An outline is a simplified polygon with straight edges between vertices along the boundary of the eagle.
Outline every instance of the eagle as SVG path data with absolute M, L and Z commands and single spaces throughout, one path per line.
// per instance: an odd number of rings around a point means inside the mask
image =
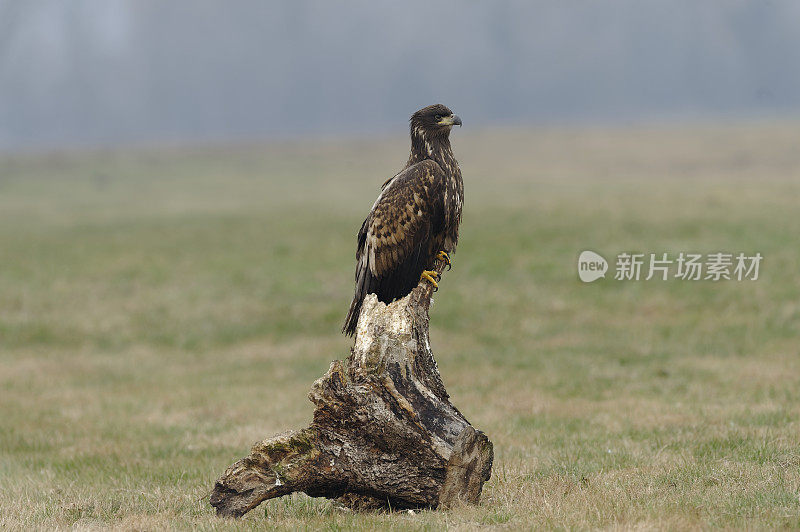
M 453 125 L 462 126 L 462 120 L 443 104 L 436 104 L 418 110 L 410 118 L 411 151 L 405 167 L 383 184 L 379 195 L 361 226 L 357 236 L 355 291 L 342 331 L 348 337 L 355 333 L 363 300 L 367 294 L 375 293 L 379 300 L 387 304 L 408 294 L 423 279 L 438 289 L 438 275 L 433 269 L 435 260 L 442 260 L 450 267 L 450 254 L 454 252 L 458 241 L 458 231 L 462 216 L 463 194 L 463 183 L 460 169 L 452 151 L 449 135 Z

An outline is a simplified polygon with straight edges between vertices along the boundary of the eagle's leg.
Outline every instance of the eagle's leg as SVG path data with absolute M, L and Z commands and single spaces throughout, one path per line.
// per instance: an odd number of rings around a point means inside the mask
M 448 272 L 452 267 L 452 266 L 450 258 L 448 253 L 444 251 L 439 251 L 437 255 L 437 259 L 444 262 L 447 266 Z
M 438 291 L 438 285 L 437 280 L 441 277 L 436 271 L 428 270 L 423 270 L 420 277 L 420 280 L 426 280 L 434 286 L 434 291 Z

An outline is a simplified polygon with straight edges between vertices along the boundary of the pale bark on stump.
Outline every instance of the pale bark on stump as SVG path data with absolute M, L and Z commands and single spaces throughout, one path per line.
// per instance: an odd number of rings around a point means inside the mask
M 313 384 L 308 396 L 315 405 L 312 424 L 307 428 L 282 434 L 255 444 L 249 455 L 230 466 L 215 484 L 209 501 L 219 515 L 239 517 L 265 500 L 300 491 L 316 497 L 336 498 L 340 503 L 357 510 L 385 508 L 447 508 L 459 501 L 477 504 L 483 484 L 490 477 L 493 455 L 492 444 L 482 432 L 476 431 L 450 402 L 431 351 L 428 326 L 432 286 L 422 281 L 409 295 L 388 305 L 379 302 L 373 293 L 365 298 L 357 328 L 355 344 L 347 361 L 333 361 L 327 373 Z M 445 264 L 437 263 L 436 271 L 442 272 Z

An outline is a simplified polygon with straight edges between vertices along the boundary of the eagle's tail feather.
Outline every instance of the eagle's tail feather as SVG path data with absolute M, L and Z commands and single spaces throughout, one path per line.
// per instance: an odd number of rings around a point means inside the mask
M 412 288 L 408 288 L 404 294 L 402 283 L 402 277 L 395 272 L 391 272 L 382 278 L 375 278 L 366 265 L 364 271 L 360 274 L 356 283 L 356 290 L 342 331 L 345 335 L 350 336 L 354 335 L 356 330 L 364 298 L 369 294 L 375 294 L 382 303 L 388 304 L 397 298 L 406 295 Z
M 383 278 L 377 278 L 373 276 L 366 261 L 359 261 L 357 268 L 357 277 L 355 293 L 345 322 L 341 332 L 350 337 L 355 334 L 363 301 L 367 294 L 374 293 L 382 303 L 388 304 L 395 300 L 407 296 L 419 282 L 421 274 L 430 260 L 430 253 L 426 253 L 426 248 L 420 243 L 412 252 L 395 270 L 388 272 Z
M 353 336 L 355 333 L 365 293 L 364 294 L 357 290 L 351 303 L 342 331 L 347 336 Z
M 350 336 L 354 335 L 355 333 L 364 297 L 371 291 L 374 291 L 375 280 L 364 261 L 359 261 L 359 267 L 357 270 L 357 276 L 355 292 L 342 331 L 345 335 Z
M 363 297 L 358 297 L 357 293 L 352 302 L 346 319 L 342 331 L 345 335 L 350 336 L 354 335 L 359 317 L 363 299 Z

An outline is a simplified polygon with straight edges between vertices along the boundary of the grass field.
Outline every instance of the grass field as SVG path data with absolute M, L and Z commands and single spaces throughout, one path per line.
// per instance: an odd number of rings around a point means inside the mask
M 755 124 L 712 127 L 614 129 L 455 131 L 454 148 L 464 173 L 466 197 L 460 247 L 434 301 L 431 336 L 441 372 L 455 405 L 495 442 L 495 466 L 480 506 L 444 512 L 356 515 L 337 510 L 329 501 L 298 495 L 265 503 L 237 523 L 216 518 L 206 500 L 214 479 L 257 440 L 308 423 L 312 410 L 305 393 L 334 358 L 345 358 L 351 343 L 338 332 L 351 298 L 355 234 L 381 183 L 405 162 L 405 138 L 4 157 L 0 164 L 0 528 L 61 527 L 181 528 L 458 529 L 491 525 L 510 528 L 591 528 L 800 527 L 800 155 L 797 124 Z M 577 280 L 576 258 L 586 248 L 612 258 L 621 252 L 760 252 L 764 257 L 758 281 L 720 282 Z

